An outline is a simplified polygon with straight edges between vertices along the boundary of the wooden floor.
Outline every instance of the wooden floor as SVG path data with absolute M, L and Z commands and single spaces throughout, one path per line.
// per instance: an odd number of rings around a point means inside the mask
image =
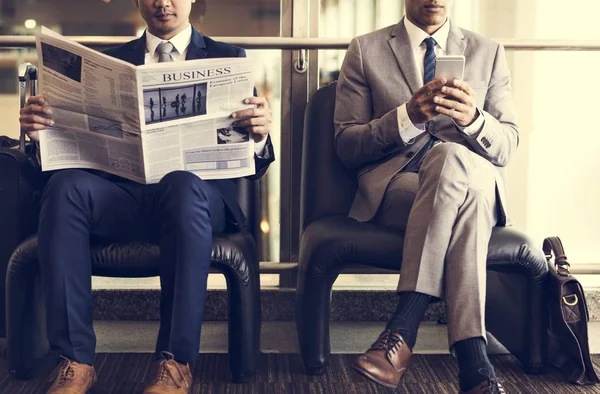
M 325 394 L 369 394 L 392 393 L 427 394 L 456 394 L 459 390 L 456 382 L 457 364 L 451 355 L 414 355 L 411 367 L 397 390 L 392 390 L 370 382 L 354 372 L 349 366 L 357 355 L 333 355 L 326 375 L 317 377 L 304 375 L 299 354 L 262 354 L 258 373 L 249 383 L 237 384 L 230 381 L 226 354 L 201 354 L 194 368 L 194 393 L 227 394 L 277 394 L 290 393 Z M 95 366 L 99 374 L 99 380 L 93 391 L 94 394 L 113 394 L 142 393 L 143 382 L 152 361 L 151 354 L 135 353 L 103 353 L 96 357 Z M 514 358 L 509 355 L 493 355 L 491 359 L 509 394 L 542 394 L 600 393 L 600 386 L 583 388 L 567 384 L 554 372 L 534 376 L 523 374 Z M 6 360 L 0 357 L 0 392 L 4 394 L 28 394 L 45 393 L 52 370 L 46 367 L 35 380 L 18 381 L 7 373 Z M 600 371 L 600 355 L 594 355 L 595 367 Z

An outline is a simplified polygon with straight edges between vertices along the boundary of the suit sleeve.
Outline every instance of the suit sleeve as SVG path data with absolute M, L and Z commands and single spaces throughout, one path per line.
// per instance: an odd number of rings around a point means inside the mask
M 263 156 L 258 156 L 255 152 L 254 156 L 255 166 L 255 174 L 246 178 L 250 180 L 256 180 L 263 176 L 266 172 L 269 166 L 275 159 L 274 151 L 270 136 L 268 136 L 266 144 L 264 148 L 264 152 Z M 246 53 L 244 49 L 240 48 L 237 54 L 237 57 L 246 57 Z M 256 87 L 254 87 L 254 96 L 258 96 Z
M 40 169 L 41 169 L 41 152 L 39 142 L 34 142 L 32 141 L 28 147 L 28 150 L 26 146 L 26 154 L 28 157 L 31 163 L 35 168 Z
M 377 161 L 392 154 L 396 154 L 408 146 L 400 136 L 397 109 L 395 108 L 377 119 L 373 119 L 373 104 L 371 94 L 371 90 L 365 75 L 362 54 L 359 40 L 355 37 L 351 42 L 343 62 L 337 87 L 334 119 L 335 127 L 335 143 L 337 154 L 347 168 L 357 168 L 369 163 Z
M 512 99 L 510 74 L 503 46 L 498 45 L 491 76 L 482 112 L 484 117 L 484 124 L 481 131 L 466 139 L 476 152 L 497 166 L 506 166 L 517 148 L 519 141 L 519 135 L 515 109 Z

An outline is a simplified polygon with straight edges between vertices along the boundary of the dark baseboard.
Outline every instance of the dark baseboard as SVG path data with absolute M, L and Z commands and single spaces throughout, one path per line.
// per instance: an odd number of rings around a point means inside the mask
M 127 320 L 142 321 L 159 319 L 159 307 L 160 295 L 159 290 L 95 290 L 93 294 L 94 304 L 94 320 Z M 395 291 L 353 290 L 335 290 L 332 296 L 331 319 L 335 321 L 387 321 L 390 314 L 396 309 L 397 296 Z M 290 321 L 295 319 L 295 291 L 290 289 L 262 289 L 261 294 L 262 320 L 267 321 Z M 209 290 L 207 295 L 204 316 L 204 321 L 227 321 L 227 292 L 223 290 Z M 443 303 L 439 302 L 429 305 L 425 320 L 436 320 L 444 316 Z
M 146 290 L 114 290 L 94 290 L 93 294 L 94 306 L 94 319 L 99 320 L 126 320 L 143 321 L 159 319 L 159 307 L 160 293 L 158 289 Z M 395 291 L 367 290 L 335 290 L 332 295 L 331 310 L 331 321 L 386 321 L 396 308 L 397 296 Z M 262 320 L 267 321 L 290 321 L 295 319 L 295 291 L 291 289 L 262 289 L 261 298 Z M 223 290 L 209 290 L 207 294 L 204 321 L 227 321 L 227 292 Z M 600 321 L 600 289 L 590 289 L 585 291 L 590 315 L 590 321 Z M 427 311 L 425 320 L 436 321 L 441 318 L 445 318 L 444 305 L 442 301 L 430 305 Z

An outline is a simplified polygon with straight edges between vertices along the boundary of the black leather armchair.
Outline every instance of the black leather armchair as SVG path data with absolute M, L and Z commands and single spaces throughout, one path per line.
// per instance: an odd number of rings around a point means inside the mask
M 32 377 L 37 360 L 48 352 L 45 328 L 45 313 L 40 286 L 36 235 L 39 197 L 47 175 L 33 169 L 25 155 L 16 150 L 0 149 L 0 244 L 0 266 L 2 287 L 6 282 L 6 303 L 2 302 L 2 310 L 6 304 L 6 328 L 8 367 L 19 378 Z M 239 181 L 238 200 L 248 219 L 248 229 L 215 237 L 212 252 L 212 268 L 225 274 L 228 289 L 229 363 L 233 378 L 237 382 L 247 381 L 256 371 L 260 347 L 260 289 L 258 256 L 254 239 L 249 229 L 257 229 L 257 183 L 243 179 Z M 159 275 L 159 248 L 154 244 L 139 242 L 97 246 L 92 249 L 93 275 L 112 277 L 146 277 Z M 0 322 L 4 329 L 4 310 Z
M 302 223 L 298 275 L 296 320 L 301 353 L 307 374 L 323 374 L 330 354 L 329 320 L 331 288 L 339 273 L 351 265 L 364 265 L 398 271 L 403 247 L 403 237 L 371 225 L 357 222 L 347 217 L 357 186 L 354 174 L 345 169 L 335 153 L 333 116 L 337 84 L 333 83 L 318 90 L 307 105 L 305 118 L 302 169 L 301 222 Z M 530 373 L 541 372 L 545 364 L 545 334 L 546 322 L 542 286 L 548 269 L 543 251 L 523 233 L 511 227 L 494 229 L 489 245 L 486 317 L 487 329 L 513 354 L 520 360 L 525 370 Z

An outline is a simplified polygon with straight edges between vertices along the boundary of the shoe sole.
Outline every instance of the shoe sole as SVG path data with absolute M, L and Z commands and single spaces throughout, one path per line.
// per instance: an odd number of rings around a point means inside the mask
M 352 367 L 355 371 L 374 382 L 384 386 L 388 388 L 395 389 L 398 387 L 398 384 L 395 385 L 390 383 L 384 382 L 380 380 L 358 366 L 352 363 Z

